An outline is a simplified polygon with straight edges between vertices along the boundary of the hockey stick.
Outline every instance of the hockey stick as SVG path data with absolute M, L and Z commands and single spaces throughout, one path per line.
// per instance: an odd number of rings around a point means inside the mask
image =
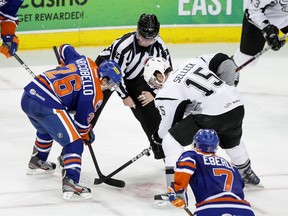
M 102 173 L 97 162 L 94 151 L 91 145 L 92 144 L 88 144 L 89 151 L 90 153 L 95 167 L 98 175 L 100 178 L 104 178 L 107 177 L 103 174 Z M 109 178 L 111 179 L 107 179 L 107 181 L 105 181 L 106 184 L 117 187 L 123 188 L 125 186 L 125 182 L 121 180 L 115 179 Z M 61 63 L 60 56 L 56 46 L 53 46 L 53 50 L 56 57 L 57 61 L 60 66 Z
M 110 178 L 106 178 L 109 176 L 105 176 L 101 171 L 98 164 L 92 147 L 91 144 L 88 144 L 88 146 L 93 162 L 96 169 L 96 171 L 98 175 L 101 178 L 99 179 L 104 179 L 104 181 L 103 182 L 111 186 L 113 186 L 121 188 L 125 187 L 125 182 L 121 180 L 115 179 L 108 177 Z
M 33 72 L 22 60 L 15 52 L 14 55 L 13 55 L 18 62 L 26 69 L 26 72 L 27 70 L 29 74 L 30 74 L 34 79 L 36 76 Z
M 145 155 L 148 156 L 150 156 L 150 152 L 148 151 L 152 150 L 152 148 L 151 146 L 145 149 L 139 154 L 137 155 L 133 158 L 127 162 L 111 173 L 105 177 L 98 176 L 101 178 L 95 178 L 94 183 L 95 184 L 100 184 L 104 182 L 106 183 L 107 180 L 111 179 L 111 177 L 123 170 L 123 169 L 127 167 L 131 164 L 133 163 L 140 158 Z
M 56 46 L 53 46 L 54 53 L 56 57 L 58 64 L 61 65 L 61 62 L 59 53 Z
M 189 216 L 194 216 L 194 214 L 190 211 L 188 207 L 184 207 L 184 209 Z
M 34 78 L 37 76 L 33 73 L 33 72 L 22 60 L 15 52 L 14 55 L 13 55 L 17 61 L 22 65 L 20 66 L 23 66 L 28 73 Z M 3 41 L 0 37 L 0 42 L 1 42 L 9 48 L 11 48 L 4 42 Z
M 252 62 L 270 49 L 271 49 L 271 46 L 268 46 L 261 51 L 248 60 L 244 63 L 235 69 L 235 72 L 238 72 L 239 71 Z M 281 41 L 286 39 L 288 36 L 288 34 L 285 34 L 284 36 L 280 38 Z

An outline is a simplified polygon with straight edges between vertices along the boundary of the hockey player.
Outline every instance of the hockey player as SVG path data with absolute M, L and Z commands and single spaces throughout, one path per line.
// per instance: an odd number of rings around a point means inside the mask
M 15 35 L 16 29 L 18 25 L 18 11 L 23 2 L 23 0 L 3 0 L 5 1 L 0 1 L 0 16 L 1 34 L 1 38 L 3 43 L 0 47 L 0 53 L 4 54 L 7 58 L 13 56 L 16 51 L 17 51 L 19 43 L 18 37 Z
M 239 170 L 245 182 L 256 185 L 261 181 L 251 169 L 250 160 L 245 145 L 241 140 L 242 132 L 242 123 L 244 116 L 244 106 L 239 93 L 235 87 L 228 85 L 211 71 L 209 67 L 202 57 L 190 59 L 173 71 L 164 59 L 160 58 L 153 58 L 149 59 L 145 66 L 144 76 L 146 81 L 155 86 L 160 87 L 155 99 L 155 103 L 161 115 L 162 119 L 158 130 L 154 133 L 152 138 L 156 144 L 162 144 L 165 156 L 165 169 L 167 185 L 172 181 L 175 163 L 183 151 L 183 147 L 192 143 L 193 137 L 200 128 L 212 128 L 217 132 L 220 139 L 220 147 L 224 149 Z M 215 60 L 216 70 L 225 68 L 220 67 L 226 62 L 221 60 L 216 64 L 217 60 L 212 58 L 211 62 Z M 155 201 L 160 200 L 159 205 L 161 205 L 162 196 L 155 195 Z
M 96 63 L 89 58 L 76 52 L 74 48 L 68 44 L 60 45 L 60 55 L 63 66 L 55 69 L 49 70 L 39 75 L 26 86 L 21 101 L 22 108 L 37 131 L 36 136 L 36 140 L 33 148 L 33 152 L 29 164 L 28 175 L 53 173 L 56 167 L 55 163 L 47 161 L 54 140 L 60 144 L 63 148 L 63 158 L 64 168 L 62 171 L 63 180 L 62 184 L 63 198 L 68 200 L 75 199 L 86 199 L 91 198 L 91 192 L 89 188 L 79 185 L 80 174 L 81 170 L 81 158 L 83 150 L 83 143 L 90 144 L 94 141 L 95 137 L 91 125 L 91 121 L 95 113 L 101 105 L 103 98 L 103 91 L 108 89 L 112 90 L 117 88 L 121 81 L 122 76 L 120 68 L 116 62 L 110 60 L 102 62 L 98 69 Z
M 288 2 L 283 0 L 278 1 L 272 0 L 254 0 L 252 1 L 247 1 L 242 24 L 242 32 L 241 36 L 240 49 L 237 50 L 233 58 L 237 66 L 240 66 L 248 60 L 258 53 L 263 50 L 266 41 L 268 45 L 270 45 L 272 50 L 276 51 L 280 49 L 284 45 L 286 41 L 279 39 L 279 28 L 282 33 L 288 33 Z M 255 59 L 254 64 L 258 61 Z
M 196 200 L 196 208 L 195 215 L 200 216 L 204 216 L 211 215 L 215 216 L 234 215 L 254 216 L 254 214 L 249 203 L 244 198 L 244 194 L 243 190 L 244 184 L 236 167 L 226 160 L 216 155 L 217 148 L 219 143 L 219 139 L 216 133 L 213 129 L 200 129 L 194 136 L 193 140 L 194 150 L 189 150 L 183 153 L 176 163 L 174 178 L 174 180 L 168 188 L 168 192 L 170 203 L 176 207 L 182 208 L 188 205 L 188 201 L 186 191 L 188 185 L 190 185 Z
M 147 84 L 143 78 L 144 65 L 149 57 L 162 57 L 166 59 L 172 67 L 170 55 L 166 46 L 159 34 L 160 24 L 155 14 L 142 14 L 139 18 L 136 31 L 128 33 L 117 39 L 108 47 L 104 49 L 96 59 L 96 64 L 99 65 L 102 61 L 110 59 L 116 61 L 119 65 L 123 73 L 123 81 L 117 91 L 118 95 L 122 98 L 124 105 L 130 107 L 135 117 L 140 123 L 144 131 L 152 146 L 155 159 L 162 159 L 164 156 L 161 146 L 155 146 L 151 139 L 152 133 L 158 128 L 161 118 L 154 102 L 154 88 L 152 88 Z M 105 91 L 103 104 L 92 121 L 94 126 L 95 125 L 101 112 L 112 93 L 111 91 Z

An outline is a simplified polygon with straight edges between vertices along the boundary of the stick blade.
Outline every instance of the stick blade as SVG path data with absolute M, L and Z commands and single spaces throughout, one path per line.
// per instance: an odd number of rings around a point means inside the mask
M 103 181 L 104 179 L 99 178 L 95 178 L 94 180 L 94 184 L 97 185 L 103 183 L 107 184 L 111 186 L 122 188 L 126 187 L 125 186 L 125 182 L 124 181 L 112 178 L 106 179 L 108 180 Z

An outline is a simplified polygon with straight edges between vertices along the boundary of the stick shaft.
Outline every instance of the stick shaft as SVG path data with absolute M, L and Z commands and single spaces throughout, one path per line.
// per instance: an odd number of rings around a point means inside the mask
M 115 175 L 130 165 L 143 156 L 148 154 L 151 149 L 152 151 L 152 148 L 150 147 L 146 149 L 145 149 L 139 154 L 121 166 L 105 177 L 103 178 L 102 179 L 99 175 L 100 179 L 95 179 L 94 184 L 100 184 L 104 182 L 108 179 Z
M 22 60 L 16 53 L 13 55 L 17 61 L 21 64 L 32 77 L 35 78 L 36 76 L 33 72 Z
M 56 46 L 53 46 L 53 50 L 57 60 L 58 64 L 61 65 L 61 62 L 59 53 Z
M 101 179 L 106 179 L 100 183 L 104 183 L 103 182 L 111 186 L 113 186 L 123 188 L 125 186 L 125 182 L 121 180 L 118 179 L 108 178 L 102 173 L 96 159 L 95 154 L 91 145 L 92 144 L 88 144 L 88 147 L 94 164 L 96 171 L 98 175 Z
M 194 216 L 194 214 L 190 211 L 188 207 L 185 207 L 184 209 L 189 216 Z
M 271 49 L 271 46 L 268 46 L 261 51 L 245 62 L 241 65 L 235 69 L 235 72 L 238 72 L 239 71 L 252 62 L 256 59 L 260 57 L 260 56 L 266 52 Z M 284 36 L 279 39 L 281 40 L 285 40 L 288 36 L 288 34 L 285 34 Z

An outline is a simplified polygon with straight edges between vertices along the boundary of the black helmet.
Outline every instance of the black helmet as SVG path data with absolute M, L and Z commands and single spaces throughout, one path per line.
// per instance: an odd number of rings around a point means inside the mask
M 145 38 L 154 38 L 158 35 L 160 27 L 160 23 L 159 23 L 157 18 L 153 13 L 152 15 L 146 14 L 142 14 L 139 19 L 137 27 L 138 33 Z

